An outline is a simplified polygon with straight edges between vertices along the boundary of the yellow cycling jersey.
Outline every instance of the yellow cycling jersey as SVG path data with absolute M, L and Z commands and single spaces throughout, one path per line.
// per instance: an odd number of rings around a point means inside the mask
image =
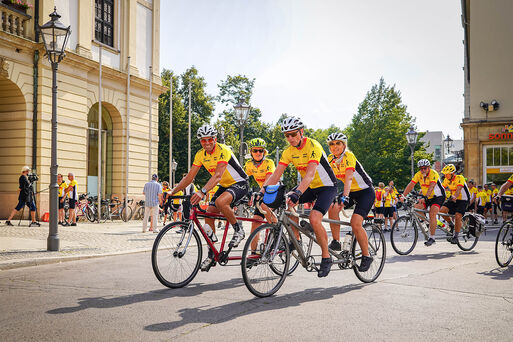
M 72 189 L 69 193 L 69 198 L 74 200 L 77 201 L 78 201 L 78 188 L 77 181 L 74 179 L 68 184 L 68 188 L 70 185 L 72 188 Z
M 492 198 L 498 197 L 497 196 L 499 192 L 499 189 L 497 188 L 495 188 L 492 192 Z
M 228 146 L 217 142 L 212 153 L 208 153 L 202 148 L 196 153 L 193 164 L 194 165 L 199 167 L 204 166 L 207 171 L 212 175 L 214 174 L 218 164 L 222 163 L 226 163 L 227 167 L 225 170 L 219 183 L 220 186 L 227 188 L 236 183 L 246 181 L 248 177 L 240 165 L 237 159 Z
M 68 186 L 64 180 L 59 186 L 58 193 L 58 197 L 63 197 L 65 194 L 64 190 L 68 187 Z
M 393 203 L 393 197 L 392 192 L 388 192 L 388 194 L 385 190 L 383 193 L 384 199 L 384 207 L 392 207 Z
M 507 191 L 506 189 L 505 195 L 513 195 L 513 187 L 509 188 Z
M 301 148 L 290 146 L 286 149 L 283 152 L 279 163 L 286 166 L 292 163 L 303 178 L 305 176 L 307 167 L 309 163 L 314 163 L 318 164 L 314 177 L 309 186 L 311 189 L 327 186 L 335 186 L 336 182 L 335 174 L 330 166 L 326 155 L 322 147 L 318 141 L 310 138 L 305 138 Z
M 457 196 L 457 200 L 464 200 L 468 201 L 471 197 L 470 192 L 466 183 L 464 176 L 460 175 L 454 175 L 452 179 L 453 180 L 450 180 L 446 177 L 443 182 L 442 185 L 444 188 L 447 187 L 450 189 L 451 195 L 456 193 L 457 188 L 461 186 L 462 188 L 458 197 Z
M 340 162 L 337 162 L 338 158 L 331 154 L 328 157 L 328 159 L 336 177 L 338 179 L 345 183 L 345 173 L 347 169 L 353 170 L 353 177 L 350 188 L 350 192 L 354 192 L 366 189 L 372 186 L 372 180 L 367 174 L 359 162 L 356 158 L 354 154 L 346 149 Z
M 262 187 L 265 181 L 268 174 L 272 174 L 275 170 L 275 166 L 274 162 L 270 159 L 264 159 L 260 163 L 256 163 L 252 160 L 247 161 L 244 168 L 245 171 L 248 176 L 253 176 L 258 185 Z
M 488 196 L 488 202 L 491 202 L 492 200 L 492 192 L 489 188 L 487 191 L 486 189 L 486 192 Z
M 415 184 L 419 183 L 423 195 L 426 196 L 429 187 L 432 183 L 436 183 L 432 193 L 428 198 L 430 199 L 434 197 L 438 197 L 440 196 L 445 197 L 445 191 L 440 180 L 439 174 L 435 170 L 431 169 L 428 174 L 425 178 L 420 171 L 415 174 L 412 182 Z
M 383 206 L 383 203 L 384 191 L 385 190 L 377 188 L 379 189 L 375 190 L 375 202 L 374 204 L 376 208 L 379 208 Z
M 508 182 L 513 184 L 513 174 L 512 174 L 507 181 Z
M 181 200 L 179 199 L 173 199 L 173 204 L 175 205 L 179 205 Z M 183 191 L 178 191 L 178 192 L 173 195 L 175 196 L 182 196 L 184 195 Z
M 485 206 L 488 201 L 488 194 L 483 190 L 484 191 L 479 191 L 477 194 L 477 199 L 476 197 L 477 205 L 480 206 Z

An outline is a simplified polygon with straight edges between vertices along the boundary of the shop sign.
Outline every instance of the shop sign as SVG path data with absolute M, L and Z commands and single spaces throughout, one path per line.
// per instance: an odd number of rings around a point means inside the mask
M 500 169 L 500 173 L 512 173 L 513 171 L 513 167 L 501 167 Z
M 513 125 L 509 124 L 507 124 L 502 128 L 502 132 L 500 133 L 490 133 L 489 136 L 489 140 L 513 140 Z

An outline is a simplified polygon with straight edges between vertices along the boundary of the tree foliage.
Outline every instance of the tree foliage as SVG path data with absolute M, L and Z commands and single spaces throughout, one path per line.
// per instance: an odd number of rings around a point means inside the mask
M 407 108 L 402 102 L 400 92 L 393 86 L 388 86 L 382 77 L 377 85 L 373 86 L 359 106 L 357 112 L 353 117 L 351 124 L 346 129 L 349 147 L 355 154 L 357 158 L 376 184 L 381 181 L 386 182 L 393 179 L 397 185 L 401 187 L 405 186 L 411 178 L 410 155 L 410 148 L 407 142 L 405 134 L 414 123 L 413 117 L 407 112 Z M 422 143 L 418 142 L 416 148 L 415 161 L 422 158 L 433 158 L 426 153 Z

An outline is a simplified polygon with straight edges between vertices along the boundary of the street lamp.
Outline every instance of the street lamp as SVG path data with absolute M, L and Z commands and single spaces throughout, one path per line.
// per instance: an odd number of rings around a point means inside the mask
M 225 130 L 223 126 L 221 126 L 219 130 L 219 139 L 222 144 L 226 143 L 225 142 Z
M 66 27 L 59 20 L 60 16 L 56 11 L 56 7 L 54 7 L 54 12 L 50 14 L 51 20 L 38 28 L 43 39 L 46 52 L 52 68 L 52 127 L 51 140 L 50 197 L 50 208 L 49 235 L 47 241 L 47 251 L 59 251 L 58 223 L 58 197 L 57 170 L 58 167 L 57 162 L 57 73 L 58 65 L 65 56 L 65 50 L 71 31 L 70 26 Z
M 413 126 L 411 126 L 409 131 L 406 133 L 406 137 L 411 150 L 411 171 L 412 179 L 414 176 L 414 152 L 418 137 L 418 132 L 415 131 Z
M 244 99 L 240 99 L 238 104 L 234 106 L 235 112 L 235 117 L 236 123 L 240 129 L 240 141 L 239 156 L 239 160 L 242 167 L 243 164 L 244 153 L 243 148 L 243 137 L 244 127 L 248 119 L 250 110 L 250 106 L 245 103 Z
M 449 133 L 447 137 L 444 141 L 447 147 L 447 154 L 450 154 L 450 150 L 452 146 L 453 141 L 454 140 L 450 138 Z
M 177 167 L 178 164 L 173 158 L 172 163 L 172 173 L 171 188 L 174 188 L 175 180 L 175 174 Z

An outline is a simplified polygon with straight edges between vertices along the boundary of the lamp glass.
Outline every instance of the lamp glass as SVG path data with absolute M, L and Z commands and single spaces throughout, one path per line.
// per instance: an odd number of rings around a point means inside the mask
M 418 132 L 416 132 L 412 126 L 408 132 L 406 133 L 406 137 L 409 144 L 412 145 L 416 144 L 417 142 L 418 136 Z
M 241 100 L 235 107 L 234 105 L 235 112 L 235 116 L 237 120 L 240 124 L 244 123 L 248 118 L 249 116 L 249 112 L 250 106 L 246 104 Z
M 55 10 L 51 15 L 50 13 L 51 20 L 39 27 L 42 36 L 46 51 L 51 62 L 56 63 L 60 61 L 64 55 L 65 48 L 71 32 L 70 26 L 64 26 L 59 20 L 60 16 Z

